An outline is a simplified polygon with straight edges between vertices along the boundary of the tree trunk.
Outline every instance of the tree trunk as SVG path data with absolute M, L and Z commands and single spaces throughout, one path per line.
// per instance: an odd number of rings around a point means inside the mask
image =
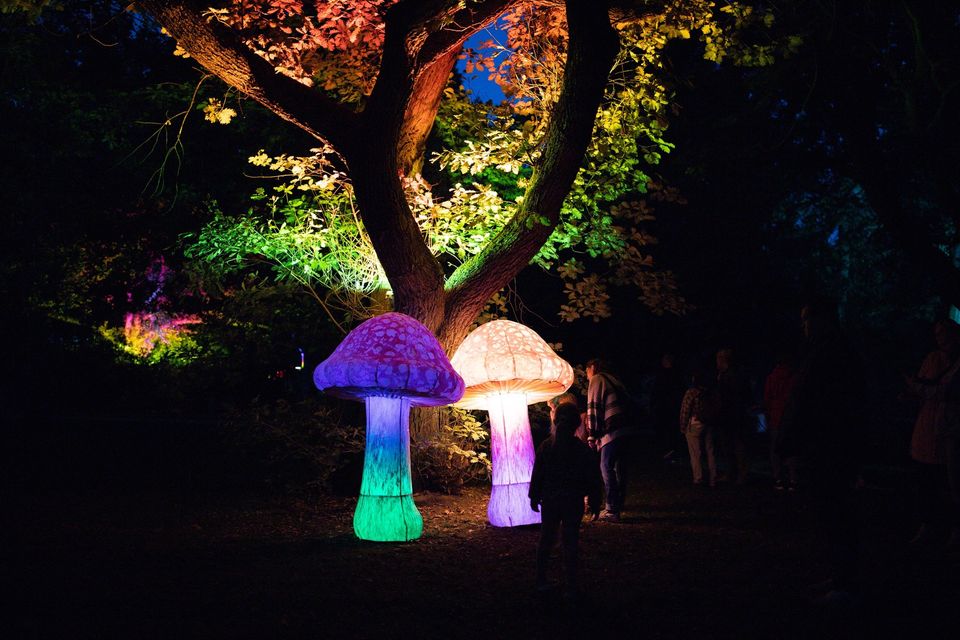
M 619 42 L 603 3 L 591 3 L 567 0 L 569 41 L 561 94 L 553 108 L 549 126 L 545 134 L 544 151 L 531 179 L 519 211 L 481 253 L 461 265 L 448 279 L 446 285 L 448 295 L 443 320 L 437 331 L 441 343 L 448 352 L 458 346 L 468 332 L 470 325 L 491 297 L 527 266 L 559 223 L 560 210 L 579 169 L 591 137 L 596 116 L 611 67 L 619 48 Z
M 398 168 L 403 175 L 412 176 L 422 172 L 427 139 L 435 121 L 443 93 L 459 53 L 458 49 L 453 49 L 421 72 L 415 80 L 411 97 L 406 107 L 403 125 L 400 135 L 398 149 Z
M 417 407 L 412 409 L 410 419 L 410 436 L 413 441 L 421 443 L 426 442 L 435 442 L 439 439 L 441 432 L 441 428 L 447 417 L 445 409 L 441 407 Z

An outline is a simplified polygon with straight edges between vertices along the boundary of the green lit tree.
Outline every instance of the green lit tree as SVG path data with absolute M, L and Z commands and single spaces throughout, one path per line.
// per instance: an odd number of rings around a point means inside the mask
M 671 39 L 701 38 L 707 59 L 769 64 L 778 48 L 796 46 L 791 40 L 744 47 L 740 35 L 749 28 L 770 26 L 774 17 L 738 3 L 719 8 L 703 0 L 677 0 L 653 3 L 535 2 L 530 0 L 307 2 L 221 2 L 139 2 L 177 41 L 177 52 L 192 57 L 206 70 L 314 137 L 319 146 L 309 158 L 258 154 L 251 161 L 289 178 L 278 190 L 258 194 L 270 221 L 216 217 L 191 249 L 197 257 L 239 264 L 247 259 L 262 260 L 305 286 L 355 289 L 375 303 L 389 290 L 393 308 L 416 318 L 434 331 L 448 351 L 457 346 L 488 301 L 532 261 L 557 266 L 566 279 L 571 303 L 562 310 L 567 317 L 607 314 L 601 278 L 584 274 L 584 265 L 563 252 L 575 249 L 610 264 L 609 281 L 637 285 L 651 308 L 676 310 L 684 306 L 668 275 L 653 271 L 644 246 L 652 240 L 639 225 L 652 217 L 649 202 L 628 198 L 646 192 L 652 181 L 643 170 L 671 148 L 664 136 L 670 102 L 661 74 L 664 47 Z M 508 43 L 484 55 L 473 53 L 467 65 L 484 69 L 504 87 L 509 99 L 503 107 L 478 110 L 448 80 L 467 38 L 498 19 L 508 36 Z M 426 160 L 435 159 L 460 185 L 441 195 L 423 177 Z M 439 134 L 463 142 L 427 157 L 427 141 L 440 112 Z M 208 119 L 229 121 L 234 108 L 220 102 L 207 104 Z M 673 197 L 669 189 L 657 189 L 658 197 Z

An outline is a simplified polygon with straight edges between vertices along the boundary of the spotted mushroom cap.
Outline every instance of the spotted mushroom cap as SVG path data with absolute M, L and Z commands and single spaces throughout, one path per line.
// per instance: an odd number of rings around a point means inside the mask
M 432 333 L 414 318 L 401 313 L 391 312 L 367 320 L 352 330 L 330 356 L 316 367 L 313 378 L 316 386 L 326 393 L 345 399 L 362 400 L 369 396 L 393 396 L 410 398 L 414 406 L 440 406 L 456 402 L 463 394 L 464 382 L 451 365 L 444 351 Z
M 566 391 L 574 380 L 573 369 L 566 361 L 559 357 L 537 333 L 524 325 L 506 320 L 494 320 L 480 326 L 467 336 L 451 359 L 453 366 L 463 378 L 467 388 L 458 405 L 470 409 L 484 409 L 486 395 L 500 393 L 524 393 L 528 404 L 545 401 Z

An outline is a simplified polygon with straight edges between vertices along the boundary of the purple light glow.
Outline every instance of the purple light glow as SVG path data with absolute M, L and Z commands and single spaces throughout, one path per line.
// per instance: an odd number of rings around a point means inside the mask
M 399 313 L 388 313 L 366 321 L 354 329 L 327 359 L 314 370 L 314 382 L 320 390 L 341 398 L 365 401 L 367 418 L 366 443 L 361 491 L 354 517 L 354 530 L 359 539 L 379 541 L 406 541 L 418 538 L 422 531 L 422 519 L 412 499 L 408 421 L 411 406 L 438 406 L 456 402 L 463 394 L 464 382 L 451 366 L 442 348 L 431 332 L 413 318 Z
M 488 507 L 488 520 L 495 526 L 509 527 L 540 522 L 540 514 L 529 507 L 528 490 L 535 456 L 526 405 L 547 400 L 566 391 L 573 382 L 572 367 L 556 355 L 537 333 L 521 324 L 505 320 L 496 320 L 480 326 L 467 337 L 452 358 L 453 365 L 463 377 L 468 389 L 458 404 L 467 408 L 488 410 L 491 429 L 491 458 L 493 473 L 491 497 Z
M 367 320 L 354 329 L 325 361 L 316 367 L 314 374 L 315 385 L 325 392 L 340 398 L 362 401 L 366 397 L 378 395 L 409 398 L 412 406 L 442 406 L 456 401 L 463 395 L 464 381 L 453 368 L 433 334 L 416 320 L 403 314 L 392 312 Z
M 535 456 L 528 416 L 526 397 L 521 393 L 494 394 L 488 398 L 487 408 L 489 413 L 491 434 L 492 488 L 488 509 L 488 519 L 493 526 L 506 527 L 541 523 L 540 513 L 531 510 L 528 494 Z

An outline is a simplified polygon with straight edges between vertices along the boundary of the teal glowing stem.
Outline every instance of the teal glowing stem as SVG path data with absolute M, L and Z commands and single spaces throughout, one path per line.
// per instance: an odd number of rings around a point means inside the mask
M 365 456 L 360 496 L 354 516 L 354 531 L 359 539 L 375 541 L 407 541 L 419 538 L 422 532 L 423 522 L 412 498 L 412 490 L 408 423 L 411 403 L 407 397 L 370 396 L 365 399 L 367 426 Z

